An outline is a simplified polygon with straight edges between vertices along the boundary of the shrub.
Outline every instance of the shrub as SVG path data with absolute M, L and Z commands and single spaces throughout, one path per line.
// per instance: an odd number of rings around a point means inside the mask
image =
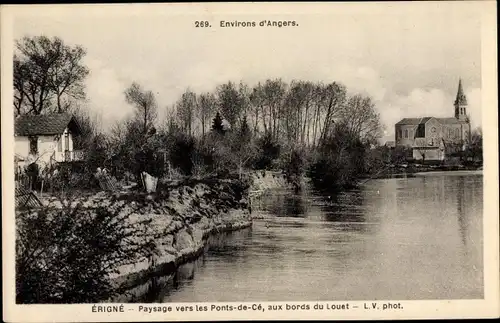
M 338 125 L 332 132 L 319 149 L 318 156 L 309 169 L 308 174 L 316 188 L 322 190 L 337 191 L 342 189 L 355 187 L 357 183 L 357 179 L 367 171 L 367 163 L 366 153 L 367 149 L 358 137 L 349 133 L 343 125 Z
M 62 209 L 46 208 L 36 211 L 26 211 L 17 213 L 16 258 L 16 303 L 83 303 L 96 302 L 107 299 L 120 292 L 110 282 L 107 277 L 119 265 L 133 262 L 142 257 L 150 255 L 153 249 L 153 241 L 141 238 L 133 239 L 141 236 L 148 221 L 137 222 L 132 224 L 129 218 L 130 213 L 121 212 L 121 207 L 106 209 L 102 207 L 92 209 L 84 208 L 79 205 L 71 206 L 69 202 Z
M 274 160 L 278 158 L 280 154 L 281 148 L 280 144 L 275 140 L 273 138 L 271 134 L 267 133 L 257 141 L 258 153 L 255 163 L 255 169 L 269 169 L 271 166 Z
M 195 149 L 195 142 L 194 138 L 183 133 L 179 133 L 174 139 L 174 141 L 170 151 L 170 156 L 169 156 L 172 167 L 180 169 L 182 173 L 189 176 L 192 175 L 193 167 L 193 157 Z

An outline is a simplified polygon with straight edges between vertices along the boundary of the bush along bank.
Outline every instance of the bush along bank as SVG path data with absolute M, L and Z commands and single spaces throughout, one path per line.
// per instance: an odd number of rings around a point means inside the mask
M 203 251 L 209 237 L 216 233 L 241 229 L 251 226 L 252 222 L 247 200 L 249 185 L 238 181 L 207 180 L 186 182 L 164 188 L 154 195 L 132 192 L 123 192 L 119 194 L 104 192 L 63 202 L 54 202 L 39 210 L 17 211 L 16 258 L 16 297 L 18 303 L 88 303 L 123 299 L 128 291 L 156 276 L 166 276 L 176 270 L 179 265 L 195 258 Z

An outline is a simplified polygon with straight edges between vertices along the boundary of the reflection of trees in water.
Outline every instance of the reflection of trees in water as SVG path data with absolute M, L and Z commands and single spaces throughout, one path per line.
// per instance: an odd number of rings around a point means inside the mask
M 238 241 L 246 241 L 251 240 L 252 232 L 252 227 L 235 231 L 222 233 L 212 237 L 209 241 L 207 255 L 214 256 L 222 259 L 227 262 L 235 262 L 239 261 L 238 258 L 245 257 L 245 252 L 246 246 Z
M 465 214 L 464 210 L 465 206 L 464 199 L 464 188 L 465 186 L 464 181 L 464 177 L 460 176 L 458 179 L 457 188 L 456 193 L 457 191 L 457 216 L 459 227 L 460 234 L 462 242 L 465 246 L 467 243 L 467 222 L 465 218 Z
M 304 203 L 304 195 L 288 194 L 277 194 L 271 199 L 269 201 L 266 206 L 266 210 L 276 216 L 281 217 L 304 217 L 307 211 L 306 207 Z
M 479 205 L 482 205 L 482 201 L 478 201 L 482 198 L 482 193 L 477 191 L 478 186 L 477 182 L 478 178 L 469 176 L 459 176 L 453 185 L 456 186 L 456 198 L 457 218 L 461 239 L 464 246 L 468 244 L 469 238 L 470 240 L 472 215 L 476 214 L 482 217 L 482 211 Z M 481 219 L 480 223 L 482 223 Z
M 324 216 L 325 221 L 332 222 L 366 222 L 365 213 L 365 197 L 360 191 L 353 191 L 351 192 L 346 192 L 335 195 L 324 196 L 323 199 L 325 203 L 321 206 Z
M 182 287 L 185 283 L 193 280 L 197 271 L 205 264 L 207 255 L 215 256 L 225 262 L 234 262 L 241 261 L 240 257 L 246 257 L 244 246 L 234 242 L 240 239 L 247 240 L 252 234 L 252 228 L 248 228 L 231 232 L 226 232 L 210 236 L 207 242 L 204 253 L 196 259 L 180 265 L 172 276 L 156 277 L 152 277 L 147 283 L 147 292 L 138 300 L 145 303 L 160 302 L 167 297 Z
M 147 283 L 147 291 L 138 301 L 146 303 L 160 302 L 167 297 L 180 288 L 186 281 L 194 280 L 196 271 L 205 264 L 205 256 L 203 255 L 192 261 L 179 266 L 179 268 L 171 275 L 156 277 L 152 277 Z

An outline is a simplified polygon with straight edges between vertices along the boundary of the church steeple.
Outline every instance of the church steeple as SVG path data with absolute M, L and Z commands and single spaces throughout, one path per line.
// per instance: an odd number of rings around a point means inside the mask
M 467 99 L 464 93 L 461 79 L 459 79 L 459 82 L 457 94 L 454 104 L 455 110 L 455 118 L 465 121 L 467 118 Z

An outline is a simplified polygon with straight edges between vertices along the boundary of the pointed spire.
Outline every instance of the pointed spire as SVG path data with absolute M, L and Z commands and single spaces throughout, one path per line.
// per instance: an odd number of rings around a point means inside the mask
M 455 105 L 467 105 L 467 99 L 463 91 L 462 82 L 461 78 L 460 77 L 459 82 L 458 89 L 456 98 L 455 103 Z

